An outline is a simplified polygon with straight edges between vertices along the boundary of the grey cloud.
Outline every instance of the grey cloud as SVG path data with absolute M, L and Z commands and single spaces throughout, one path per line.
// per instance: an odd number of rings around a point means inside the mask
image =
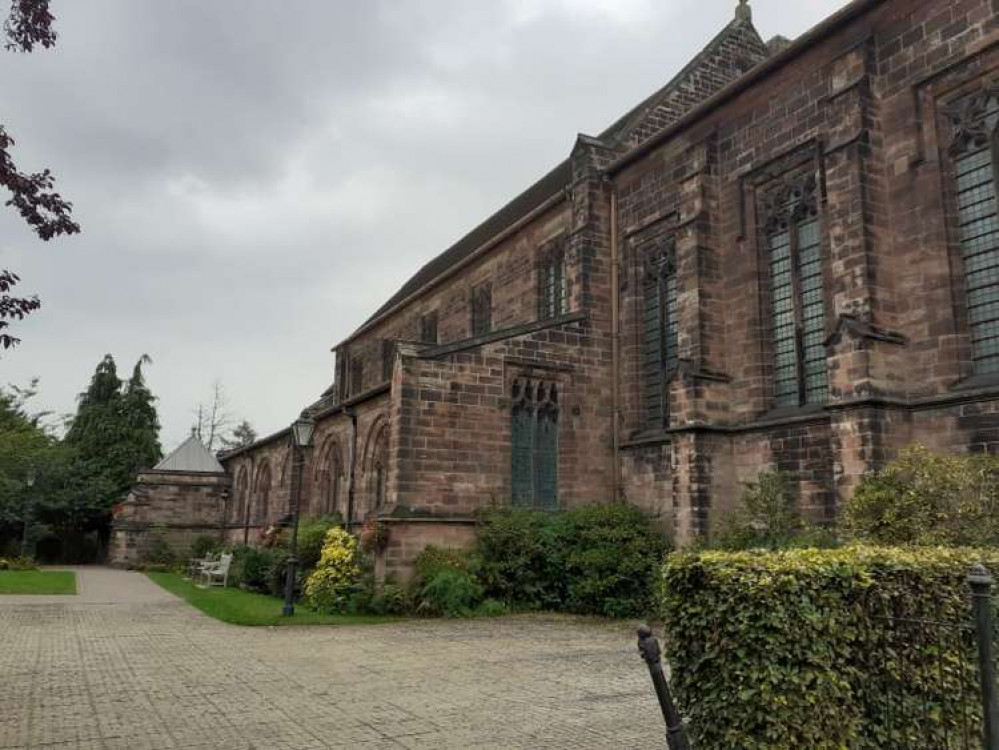
M 477 0 L 210 0 L 55 0 L 60 40 L 55 51 L 0 58 L 0 85 L 5 94 L 2 121 L 18 139 L 17 157 L 25 170 L 51 166 L 84 228 L 82 236 L 41 244 L 8 211 L 0 213 L 0 265 L 21 272 L 24 291 L 38 291 L 45 307 L 17 328 L 25 345 L 0 361 L 1 383 L 42 376 L 42 405 L 67 413 L 100 357 L 109 350 L 127 367 L 144 351 L 154 356 L 149 380 L 159 397 L 166 445 L 184 438 L 194 405 L 215 378 L 223 379 L 236 410 L 264 432 L 283 427 L 332 377 L 330 347 L 368 316 L 406 277 L 567 155 L 577 131 L 596 133 L 667 80 L 731 18 L 736 0 Z M 796 35 L 841 5 L 839 0 L 753 1 L 760 32 Z

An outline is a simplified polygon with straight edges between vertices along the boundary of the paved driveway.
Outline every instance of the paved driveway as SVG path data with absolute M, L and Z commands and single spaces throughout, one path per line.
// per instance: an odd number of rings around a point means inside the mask
M 665 748 L 665 733 L 630 627 L 558 617 L 518 617 L 465 621 L 416 621 L 391 625 L 333 628 L 238 628 L 207 618 L 137 573 L 91 568 L 78 570 L 79 594 L 74 597 L 0 597 L 0 748 L 63 750 L 141 750 L 168 748 L 309 750 L 323 748 Z

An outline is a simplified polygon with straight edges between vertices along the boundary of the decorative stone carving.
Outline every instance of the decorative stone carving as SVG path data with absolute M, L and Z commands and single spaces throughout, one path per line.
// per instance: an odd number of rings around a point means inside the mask
M 815 171 L 809 171 L 784 180 L 764 194 L 762 205 L 764 217 L 764 230 L 768 234 L 787 230 L 792 224 L 818 216 L 818 187 Z
M 948 151 L 953 157 L 971 149 L 983 147 L 988 144 L 995 130 L 997 119 L 995 112 L 997 105 L 996 101 L 999 97 L 999 89 L 991 88 L 978 94 L 965 97 L 948 108 L 946 112 L 951 124 L 951 140 Z M 988 114 L 991 108 L 992 114 Z

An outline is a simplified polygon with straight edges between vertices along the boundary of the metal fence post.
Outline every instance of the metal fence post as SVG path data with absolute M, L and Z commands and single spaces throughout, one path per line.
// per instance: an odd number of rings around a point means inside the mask
M 691 750 L 691 746 L 682 723 L 681 717 L 673 702 L 662 667 L 660 646 L 657 640 L 653 637 L 651 629 L 647 625 L 643 625 L 638 628 L 638 646 L 641 654 L 648 666 L 661 709 L 667 725 L 667 742 L 670 750 Z
M 993 577 L 983 565 L 975 564 L 969 573 L 968 582 L 971 589 L 979 658 L 979 668 L 983 713 L 984 739 L 983 750 L 999 750 L 999 705 L 997 705 L 995 664 L 993 651 L 994 623 L 992 596 Z

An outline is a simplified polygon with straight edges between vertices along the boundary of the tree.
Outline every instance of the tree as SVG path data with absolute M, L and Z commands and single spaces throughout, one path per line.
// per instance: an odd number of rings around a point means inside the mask
M 234 418 L 230 410 L 230 405 L 221 381 L 217 380 L 212 383 L 211 395 L 208 402 L 199 404 L 195 410 L 195 422 L 193 426 L 194 433 L 211 452 L 218 448 L 229 450 L 249 445 L 257 439 L 257 433 L 246 419 L 233 427 Z
M 0 556 L 29 551 L 33 543 L 44 530 L 44 526 L 38 522 L 44 519 L 48 504 L 60 497 L 60 488 L 65 485 L 70 455 L 44 423 L 47 412 L 29 413 L 26 403 L 37 393 L 37 380 L 26 388 L 11 386 L 0 390 Z
M 21 172 L 9 152 L 16 142 L 0 124 L 0 184 L 12 194 L 5 204 L 15 208 L 32 230 L 45 242 L 59 235 L 79 233 L 80 227 L 71 217 L 72 205 L 54 191 L 55 179 L 48 169 L 33 173 Z M 57 36 L 53 26 L 55 20 L 49 9 L 49 0 L 12 0 L 11 9 L 3 26 L 5 47 L 8 51 L 30 53 L 37 44 L 47 49 L 54 46 Z M 19 343 L 18 339 L 4 332 L 11 320 L 20 320 L 41 306 L 38 297 L 18 298 L 7 294 L 19 279 L 17 275 L 8 270 L 0 270 L 0 348 L 8 349 Z
M 98 365 L 86 391 L 80 394 L 77 412 L 71 423 L 65 439 L 65 444 L 74 450 L 74 468 L 71 487 L 67 488 L 66 522 L 84 530 L 95 528 L 106 534 L 112 506 L 117 503 L 133 484 L 138 472 L 152 467 L 162 455 L 158 436 L 159 426 L 154 397 L 145 384 L 141 367 L 151 361 L 145 354 L 136 364 L 131 379 L 125 384 L 118 375 L 115 360 L 108 353 Z
M 234 429 L 229 437 L 223 436 L 221 442 L 224 450 L 233 450 L 250 445 L 257 440 L 257 432 L 247 420 L 242 420 Z

